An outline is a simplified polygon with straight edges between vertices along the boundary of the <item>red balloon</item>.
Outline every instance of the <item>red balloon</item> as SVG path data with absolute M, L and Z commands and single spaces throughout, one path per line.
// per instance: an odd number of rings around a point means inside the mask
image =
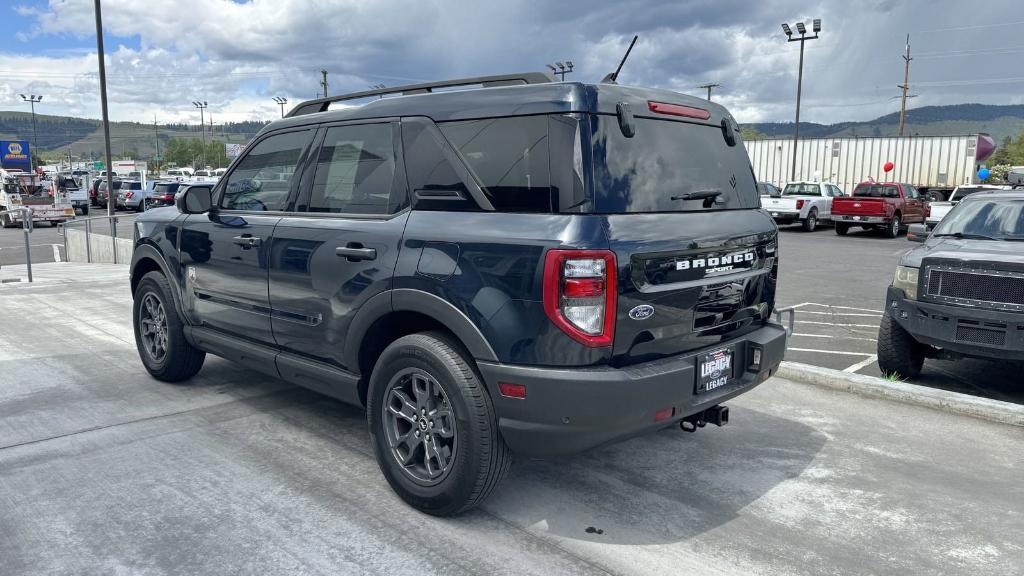
M 884 172 L 888 173 L 894 169 L 894 164 L 890 161 L 884 164 L 883 168 Z

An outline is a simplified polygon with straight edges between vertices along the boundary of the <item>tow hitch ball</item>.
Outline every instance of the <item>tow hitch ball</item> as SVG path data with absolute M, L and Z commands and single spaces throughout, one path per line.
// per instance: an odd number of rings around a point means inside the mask
M 720 427 L 727 424 L 729 420 L 729 408 L 726 406 L 717 405 L 700 412 L 686 417 L 680 421 L 680 425 L 681 429 L 687 432 L 694 433 L 698 428 L 702 428 L 709 423 Z

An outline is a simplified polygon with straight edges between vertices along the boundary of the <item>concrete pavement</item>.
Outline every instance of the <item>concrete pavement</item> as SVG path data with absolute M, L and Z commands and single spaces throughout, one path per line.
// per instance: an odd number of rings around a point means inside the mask
M 1024 566 L 1024 429 L 775 379 L 731 403 L 731 425 L 690 434 L 668 430 L 559 461 L 518 460 L 509 477 L 482 508 L 455 519 L 432 519 L 409 509 L 389 490 L 373 459 L 362 411 L 211 357 L 193 382 L 169 386 L 146 377 L 134 350 L 127 285 L 122 266 L 104 279 L 104 266 L 51 264 L 44 275 L 66 275 L 72 281 L 0 286 L 0 564 L 3 574 L 672 574 L 1014 574 Z

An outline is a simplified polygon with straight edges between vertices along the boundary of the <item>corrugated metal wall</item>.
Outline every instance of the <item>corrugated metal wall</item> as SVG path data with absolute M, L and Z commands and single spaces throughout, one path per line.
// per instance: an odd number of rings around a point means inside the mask
M 900 181 L 923 187 L 952 186 L 976 182 L 975 157 L 978 136 L 883 138 L 852 138 L 800 139 L 797 151 L 796 180 L 823 180 L 836 184 L 848 193 L 859 183 L 872 177 L 878 180 Z M 745 142 L 757 178 L 781 186 L 790 181 L 793 147 L 793 139 L 770 139 Z M 894 163 L 894 170 L 887 175 L 882 168 L 888 160 Z

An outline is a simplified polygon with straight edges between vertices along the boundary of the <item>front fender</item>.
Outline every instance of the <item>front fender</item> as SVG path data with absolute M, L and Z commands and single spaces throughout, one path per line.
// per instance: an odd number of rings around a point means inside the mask
M 171 287 L 172 296 L 176 306 L 179 311 L 184 311 L 178 276 L 172 273 L 171 267 L 167 262 L 164 256 L 156 246 L 148 243 L 140 243 L 135 246 L 130 267 L 130 276 L 133 282 L 133 293 L 134 291 L 134 281 L 137 269 L 142 261 L 147 260 L 155 261 L 161 271 L 167 279 Z

